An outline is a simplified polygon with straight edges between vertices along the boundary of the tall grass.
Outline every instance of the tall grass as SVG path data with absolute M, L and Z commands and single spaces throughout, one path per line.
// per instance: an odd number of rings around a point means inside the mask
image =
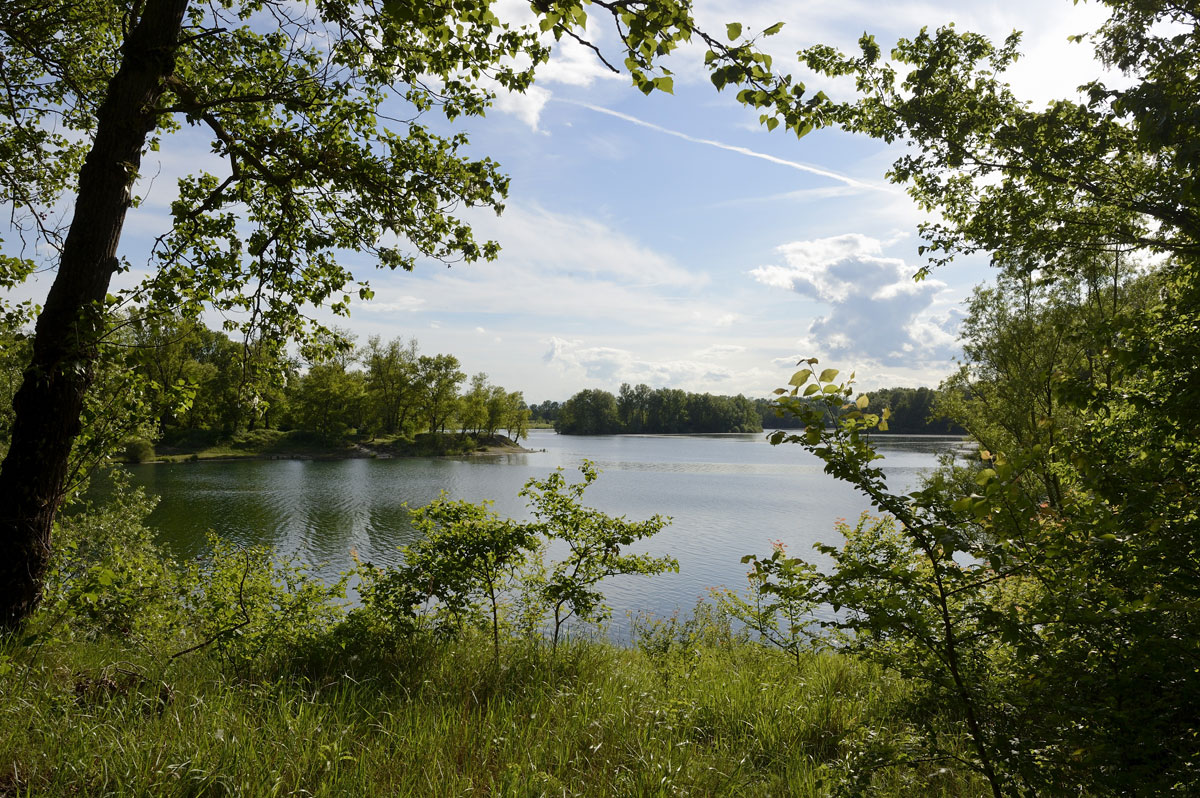
M 37 652 L 10 650 L 16 665 L 0 687 L 0 795 L 309 796 L 803 796 L 828 794 L 846 763 L 847 745 L 865 734 L 904 733 L 895 709 L 906 687 L 837 653 L 807 655 L 798 668 L 793 660 L 750 642 L 706 643 L 688 652 L 659 656 L 602 642 L 572 641 L 551 658 L 546 648 L 511 641 L 498 667 L 486 639 L 471 637 L 443 645 L 423 644 L 369 660 L 324 654 L 264 678 L 237 680 L 211 650 L 200 651 L 164 667 L 161 658 L 105 642 L 56 644 Z M 878 795 L 909 795 L 918 783 L 923 796 L 975 795 L 977 784 L 961 772 L 896 763 L 868 775 Z

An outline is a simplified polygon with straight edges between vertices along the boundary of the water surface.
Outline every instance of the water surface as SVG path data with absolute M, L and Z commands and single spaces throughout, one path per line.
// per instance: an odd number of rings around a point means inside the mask
M 783 541 L 793 553 L 808 556 L 815 541 L 836 542 L 835 520 L 855 518 L 870 505 L 850 487 L 824 474 L 821 462 L 796 445 L 769 446 L 763 434 L 731 434 L 704 436 L 562 436 L 536 429 L 523 444 L 534 453 L 465 458 L 322 461 L 247 461 L 140 465 L 131 468 L 135 482 L 162 499 L 150 519 L 164 544 L 179 558 L 203 555 L 208 529 L 242 544 L 265 544 L 312 565 L 321 574 L 329 577 L 350 566 L 352 550 L 363 560 L 386 566 L 399 561 L 398 547 L 415 537 L 404 505 L 421 506 L 444 492 L 466 501 L 494 500 L 497 513 L 515 518 L 528 517 L 524 501 L 516 495 L 526 481 L 562 467 L 577 479 L 576 467 L 586 457 L 603 472 L 585 495 L 587 505 L 638 520 L 657 513 L 673 518 L 671 525 L 641 549 L 678 558 L 681 572 L 650 578 L 619 578 L 605 584 L 618 625 L 629 611 L 670 612 L 691 607 L 711 586 L 744 586 L 743 554 L 768 552 L 771 540 Z M 934 436 L 880 436 L 876 441 L 891 488 L 911 490 L 922 471 L 935 467 L 938 454 L 960 445 L 957 438 Z

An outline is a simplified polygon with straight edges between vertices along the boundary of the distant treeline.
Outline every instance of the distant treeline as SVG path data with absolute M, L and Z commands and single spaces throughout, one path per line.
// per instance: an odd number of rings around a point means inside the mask
M 766 429 L 788 429 L 803 426 L 797 418 L 789 415 L 778 416 L 774 399 L 718 396 L 665 388 L 652 389 L 644 384 L 632 387 L 627 383 L 622 385 L 617 395 L 600 389 L 587 389 L 579 392 L 565 402 L 547 401 L 530 406 L 531 421 L 553 425 L 559 433 L 570 434 L 677 433 L 756 432 Z M 938 391 L 927 387 L 913 388 L 897 387 L 868 392 L 869 412 L 880 413 L 885 407 L 890 409 L 889 432 L 903 434 L 966 434 L 960 426 L 934 415 Z
M 682 433 L 756 432 L 762 430 L 761 417 L 752 400 L 740 395 L 735 397 L 700 394 L 665 388 L 652 389 L 643 383 L 633 388 L 627 383 L 622 385 L 617 395 L 600 389 L 584 389 L 563 403 L 547 402 L 530 407 L 533 420 L 552 423 L 556 431 L 565 434 Z

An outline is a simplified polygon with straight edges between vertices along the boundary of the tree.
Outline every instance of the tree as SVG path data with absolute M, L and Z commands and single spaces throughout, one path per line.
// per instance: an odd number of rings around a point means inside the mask
M 1200 753 L 1194 720 L 1200 713 L 1200 687 L 1194 679 L 1200 636 L 1195 608 L 1200 539 L 1194 486 L 1200 481 L 1200 335 L 1200 206 L 1194 77 L 1200 67 L 1200 11 L 1192 4 L 1110 1 L 1111 18 L 1092 39 L 1102 60 L 1128 73 L 1127 89 L 1089 83 L 1083 102 L 1060 101 L 1037 111 L 1014 96 L 1001 75 L 1017 55 L 1017 36 L 998 46 L 977 35 L 945 28 L 899 42 L 887 64 L 873 38 L 864 36 L 857 58 L 821 46 L 801 53 L 808 66 L 830 75 L 854 77 L 859 95 L 815 111 L 819 122 L 914 146 L 894 164 L 890 176 L 941 218 L 922 227 L 931 269 L 964 252 L 986 251 L 1005 269 L 1007 284 L 976 296 L 975 310 L 986 314 L 967 327 L 968 370 L 956 385 L 969 391 L 958 419 L 996 442 L 967 478 L 938 478 L 908 497 L 889 493 L 865 433 L 885 421 L 832 370 L 801 369 L 780 401 L 806 421 L 804 434 L 773 436 L 803 444 L 899 522 L 897 535 L 879 524 L 845 530 L 849 545 L 825 548 L 839 568 L 825 580 L 822 597 L 846 613 L 832 623 L 849 628 L 861 652 L 919 678 L 920 696 L 953 708 L 958 727 L 931 730 L 921 738 L 928 756 L 946 756 L 939 734 L 964 734 L 974 748 L 973 767 L 997 796 L 1043 793 L 1156 794 L 1194 792 L 1200 784 Z M 1165 264 L 1130 286 L 1132 302 L 1105 291 L 1103 279 L 1131 249 L 1161 254 Z M 1031 282 L 1035 269 L 1047 285 Z
M 311 365 L 306 373 L 294 381 L 290 387 L 289 408 L 293 423 L 300 428 L 314 432 L 327 439 L 334 439 L 352 429 L 357 429 L 364 415 L 365 381 L 361 372 L 348 370 L 341 364 L 334 362 L 324 362 Z
M 648 397 L 651 389 L 643 383 L 634 388 L 627 383 L 623 383 L 620 387 L 617 399 L 618 411 L 618 416 L 623 429 L 627 432 L 636 434 L 644 431 L 648 407 Z
M 632 522 L 622 517 L 613 517 L 581 504 L 584 490 L 597 479 L 599 473 L 592 462 L 584 460 L 580 467 L 582 482 L 568 483 L 560 468 L 543 480 L 531 479 L 519 494 L 527 498 L 536 523 L 534 527 L 550 541 L 565 544 L 568 550 L 566 558 L 551 564 L 540 587 L 553 612 L 552 646 L 556 649 L 563 626 L 572 616 L 587 622 L 604 620 L 610 611 L 597 587 L 604 578 L 622 574 L 654 575 L 669 571 L 678 571 L 678 562 L 672 557 L 622 553 L 621 548 L 658 533 L 669 523 L 669 519 L 656 515 L 644 521 Z
M 514 442 L 528 437 L 528 423 L 532 412 L 526 405 L 522 391 L 507 392 L 503 399 L 503 409 L 499 426 L 503 427 Z
M 456 407 L 458 395 L 458 386 L 467 377 L 460 369 L 458 358 L 451 355 L 440 354 L 433 356 L 420 356 L 418 360 L 418 370 L 423 402 L 422 407 L 426 415 L 427 431 L 433 433 L 443 431 Z
M 481 597 L 486 600 L 490 616 L 495 662 L 500 663 L 500 612 L 503 595 L 515 586 L 519 571 L 534 557 L 540 557 L 535 528 L 530 525 L 499 518 L 487 505 L 453 501 L 443 494 L 430 504 L 411 512 L 413 526 L 422 536 L 417 543 L 404 548 L 403 584 L 421 587 L 429 598 L 435 598 L 459 630 Z
M 556 431 L 567 434 L 611 434 L 621 431 L 616 400 L 612 394 L 601 389 L 586 389 L 579 392 L 566 401 L 559 410 L 558 417 L 554 423 Z
M 399 337 L 383 345 L 379 336 L 372 336 L 360 357 L 367 370 L 367 392 L 375 427 L 387 434 L 402 433 L 407 427 L 419 397 L 418 362 L 417 342 L 414 338 L 405 345 Z
M 153 0 L 137 5 L 40 6 L 17 1 L 3 7 L 6 102 L 3 134 L 15 168 L 4 171 L 4 199 L 38 220 L 38 208 L 67 189 L 75 193 L 75 213 L 59 254 L 58 272 L 37 323 L 32 357 L 16 399 L 12 441 L 0 475 L 0 492 L 5 502 L 0 607 L 4 627 L 13 626 L 34 604 L 49 552 L 49 534 L 104 330 L 105 300 L 111 275 L 121 266 L 115 255 L 144 149 L 181 123 L 206 126 L 230 172 L 224 177 L 202 173 L 183 180 L 173 210 L 174 226 L 156 248 L 157 273 L 144 292 L 162 305 L 196 313 L 204 302 L 249 313 L 250 323 L 289 335 L 304 302 L 346 307 L 350 276 L 333 257 L 337 247 L 374 250 L 385 266 L 411 266 L 412 258 L 376 243 L 390 230 L 422 254 L 445 258 L 490 255 L 496 247 L 476 244 L 466 227 L 442 210 L 448 202 L 496 205 L 505 185 L 493 163 L 460 157 L 461 138 L 440 138 L 414 122 L 403 137 L 378 125 L 377 109 L 392 85 L 417 112 L 441 103 L 446 114 L 479 113 L 487 97 L 454 75 L 487 68 L 504 85 L 520 90 L 531 75 L 494 64 L 519 52 L 544 55 L 527 32 L 505 31 L 476 7 L 464 19 L 432 12 L 404 23 L 375 7 L 322 6 L 303 11 L 272 3 L 204 6 L 181 0 Z M 66 136 L 44 121 L 53 115 L 81 136 Z M 251 14 L 275 15 L 274 26 L 255 28 Z M 443 79 L 437 93 L 420 83 L 419 74 Z M 254 227 L 248 236 L 233 223 L 241 217 Z M 86 37 L 61 35 L 68 30 L 89 30 Z
M 561 408 L 560 403 L 556 401 L 547 400 L 540 403 L 535 403 L 529 407 L 532 420 L 550 424 L 553 425 L 557 421 Z
M 11 206 L 14 223 L 51 245 L 58 272 L 37 321 L 34 345 L 15 399 L 10 448 L 0 469 L 0 626 L 11 630 L 35 607 L 50 551 L 50 534 L 97 360 L 104 354 L 110 279 L 127 266 L 116 257 L 127 212 L 135 204 L 141 157 L 184 126 L 205 129 L 225 169 L 183 178 L 172 210 L 172 226 L 148 256 L 152 276 L 126 299 L 193 316 L 208 307 L 241 317 L 233 322 L 274 341 L 304 336 L 311 327 L 303 309 L 314 304 L 345 313 L 354 294 L 367 298 L 371 290 L 343 265 L 339 250 L 372 252 L 384 268 L 411 268 L 418 257 L 468 261 L 497 254 L 496 243 L 478 243 L 454 210 L 466 205 L 501 209 L 508 182 L 492 160 L 469 158 L 464 135 L 439 136 L 420 120 L 435 110 L 447 118 L 483 114 L 493 95 L 484 83 L 521 92 L 549 53 L 537 30 L 504 24 L 493 12 L 493 0 L 472 0 L 440 5 L 394 0 L 297 6 L 280 0 L 45 3 L 28 0 L 0 0 L 0 151 L 0 199 Z M 799 92 L 768 74 L 769 61 L 731 24 L 727 44 L 697 29 L 686 0 L 596 0 L 590 8 L 611 16 L 619 33 L 620 59 L 641 91 L 671 91 L 672 78 L 657 62 L 693 36 L 707 46 L 706 63 L 722 84 L 742 82 L 789 105 Z M 543 33 L 583 40 L 588 17 L 583 0 L 533 3 Z M 0 286 L 16 285 L 35 269 L 33 261 L 7 257 L 0 261 Z M 73 196 L 74 213 L 65 234 L 47 222 L 49 209 Z
M 462 433 L 464 437 L 469 429 L 477 434 L 488 428 L 489 414 L 489 400 L 493 389 L 488 383 L 486 374 L 481 372 L 471 377 L 470 388 L 460 399 L 457 414 Z

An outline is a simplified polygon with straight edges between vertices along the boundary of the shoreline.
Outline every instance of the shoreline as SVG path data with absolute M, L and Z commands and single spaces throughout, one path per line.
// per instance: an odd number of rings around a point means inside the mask
M 169 451 L 141 461 L 119 461 L 125 465 L 161 465 L 215 462 L 296 460 L 301 461 L 338 461 L 364 459 L 491 457 L 506 455 L 539 453 L 545 450 L 527 448 L 506 437 L 497 435 L 470 450 L 454 450 L 452 446 L 443 451 L 419 448 L 413 444 L 397 446 L 395 442 L 380 443 L 370 442 L 349 443 L 339 448 L 298 448 L 293 451 L 257 451 L 235 452 L 218 450 L 180 451 L 165 447 Z

